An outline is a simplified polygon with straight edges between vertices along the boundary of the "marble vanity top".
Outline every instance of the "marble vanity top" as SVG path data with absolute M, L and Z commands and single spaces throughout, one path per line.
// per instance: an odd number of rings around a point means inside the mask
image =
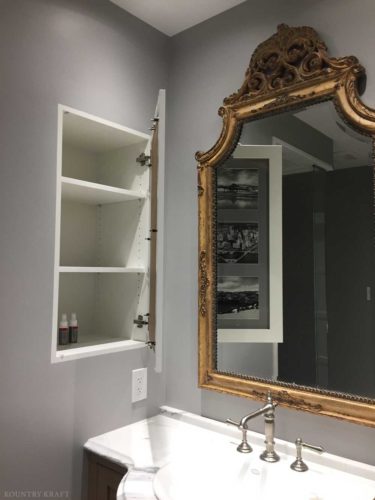
M 337 500 L 375 500 L 375 467 L 325 453 L 319 455 L 304 449 L 304 458 L 309 467 L 308 472 L 300 473 L 291 470 L 290 465 L 295 457 L 295 445 L 276 439 L 276 449 L 281 457 L 280 463 L 272 464 L 262 462 L 258 457 L 264 446 L 264 435 L 249 431 L 248 438 L 254 450 L 251 454 L 240 454 L 235 450 L 240 438 L 240 432 L 226 424 L 168 407 L 162 407 L 158 415 L 87 440 L 85 448 L 128 467 L 129 471 L 120 484 L 117 493 L 117 500 L 242 500 L 251 498 L 255 500 Z

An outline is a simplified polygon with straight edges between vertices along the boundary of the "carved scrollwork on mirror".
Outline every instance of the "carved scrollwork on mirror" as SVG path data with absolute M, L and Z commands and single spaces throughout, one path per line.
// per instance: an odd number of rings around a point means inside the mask
M 335 58 L 329 56 L 327 48 L 314 29 L 307 27 L 292 27 L 282 24 L 274 35 L 257 47 L 252 56 L 241 88 L 225 99 L 218 112 L 223 121 L 222 131 L 215 145 L 206 152 L 198 152 L 199 252 L 199 387 L 253 399 L 263 399 L 269 389 L 281 405 L 375 427 L 375 371 L 372 360 L 375 349 L 375 272 L 372 265 L 374 254 L 374 154 L 375 112 L 360 100 L 366 83 L 365 70 L 354 56 Z

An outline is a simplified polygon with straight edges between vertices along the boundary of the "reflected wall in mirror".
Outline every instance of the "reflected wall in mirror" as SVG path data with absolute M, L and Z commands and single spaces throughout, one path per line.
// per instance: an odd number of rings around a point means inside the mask
M 355 57 L 331 58 L 324 43 L 312 28 L 280 25 L 277 32 L 254 51 L 241 88 L 226 99 L 218 114 L 223 118 L 222 132 L 216 144 L 206 152 L 198 152 L 199 234 L 199 387 L 255 399 L 263 399 L 269 390 L 281 405 L 375 427 L 375 354 L 374 185 L 374 156 L 375 110 L 364 105 L 359 96 L 365 85 L 365 71 Z
M 375 397 L 375 373 L 373 360 L 375 351 L 374 321 L 375 309 L 374 297 L 373 194 L 374 190 L 371 139 L 352 130 L 341 120 L 331 102 L 324 102 L 308 108 L 269 117 L 245 125 L 235 151 L 217 170 L 217 329 L 217 370 L 371 397 Z M 271 332 L 262 332 L 267 320 L 270 276 L 274 273 L 267 258 L 274 250 L 282 257 L 282 275 L 277 268 L 278 278 L 283 280 L 282 297 L 282 333 L 280 342 L 275 342 Z M 276 188 L 269 185 L 269 173 L 272 166 L 282 173 L 282 195 L 275 208 L 282 213 L 280 241 L 268 248 L 268 240 L 275 228 L 268 218 L 275 200 L 267 194 Z M 266 157 L 276 148 L 281 150 L 281 165 L 270 165 L 268 158 L 253 160 L 254 152 L 258 153 L 260 144 Z M 236 334 L 244 326 L 248 329 L 241 340 Z

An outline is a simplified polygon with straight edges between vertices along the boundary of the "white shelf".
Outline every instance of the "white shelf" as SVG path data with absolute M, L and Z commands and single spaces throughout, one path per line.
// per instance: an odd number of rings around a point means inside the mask
M 56 354 L 55 362 L 58 362 L 72 360 L 94 356 L 106 353 L 112 353 L 126 350 L 143 349 L 147 346 L 144 342 L 129 340 L 122 340 L 118 338 L 113 338 L 111 339 L 105 338 L 93 340 L 92 342 L 79 342 L 75 344 L 70 344 L 66 346 L 58 346 Z
M 144 199 L 146 196 L 144 192 L 139 191 L 128 190 L 100 184 L 67 177 L 61 177 L 62 187 L 62 200 L 74 201 L 90 205 L 98 205 L 128 201 L 138 199 Z
M 141 267 L 92 267 L 86 266 L 88 267 L 82 266 L 59 266 L 59 273 L 111 273 L 115 274 L 120 273 L 144 273 L 146 272 L 145 268 Z

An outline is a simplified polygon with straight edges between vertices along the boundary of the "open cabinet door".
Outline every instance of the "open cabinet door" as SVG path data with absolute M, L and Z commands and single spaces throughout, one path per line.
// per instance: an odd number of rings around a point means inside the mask
M 152 233 L 158 236 L 152 248 L 150 272 L 150 278 L 151 282 L 150 287 L 153 292 L 154 298 L 151 302 L 150 314 L 152 310 L 154 320 L 151 323 L 150 337 L 155 339 L 155 372 L 162 372 L 163 334 L 163 321 L 164 313 L 163 308 L 164 286 L 164 273 L 165 269 L 164 256 L 164 207 L 165 185 L 165 91 L 163 88 L 159 93 L 158 101 L 155 112 L 156 122 L 157 127 L 153 135 L 152 159 L 157 163 L 157 173 L 156 182 L 152 181 L 152 188 L 154 195 L 152 198 L 153 202 L 151 210 L 154 215 L 155 220 L 151 217 L 151 221 L 157 225 L 157 233 Z
M 147 252 L 143 259 L 149 263 L 146 278 L 138 283 L 138 300 L 137 311 L 133 329 L 133 340 L 144 342 L 155 352 L 155 371 L 160 372 L 162 368 L 162 331 L 163 309 L 164 243 L 164 201 L 165 115 L 165 90 L 160 90 L 151 129 L 152 134 L 145 150 L 137 159 L 141 169 L 140 176 L 147 170 L 148 174 L 148 196 L 143 206 L 144 214 L 143 223 L 147 230 L 147 238 L 149 245 L 139 245 L 139 252 Z
M 151 162 L 152 166 L 151 175 L 151 244 L 150 267 L 150 311 L 149 340 L 155 343 L 155 372 L 162 372 L 162 342 L 163 320 L 164 275 L 165 270 L 164 257 L 164 209 L 165 187 L 165 89 L 159 91 L 158 101 L 155 112 L 154 128 L 151 145 Z
M 150 174 L 150 193 L 151 197 L 150 208 L 150 266 L 149 279 L 150 292 L 149 315 L 149 323 L 148 327 L 149 333 L 149 346 L 155 350 L 155 371 L 161 372 L 162 368 L 162 340 L 163 306 L 164 247 L 164 212 L 165 146 L 165 90 L 160 90 L 153 123 L 150 156 L 151 169 Z

